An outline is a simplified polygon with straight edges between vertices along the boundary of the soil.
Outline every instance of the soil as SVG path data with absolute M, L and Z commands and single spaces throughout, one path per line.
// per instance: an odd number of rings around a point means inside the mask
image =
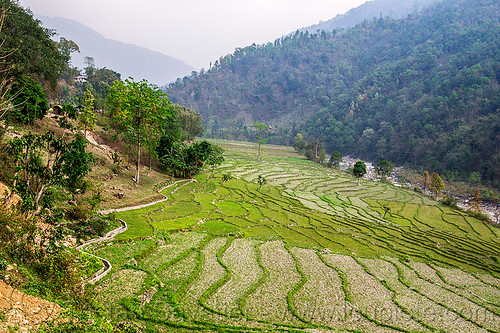
M 59 305 L 40 298 L 23 293 L 18 290 L 13 288 L 4 282 L 0 280 L 0 332 L 8 332 L 10 327 L 14 329 L 18 328 L 18 332 L 28 332 L 39 327 L 42 323 L 56 319 L 63 309 Z

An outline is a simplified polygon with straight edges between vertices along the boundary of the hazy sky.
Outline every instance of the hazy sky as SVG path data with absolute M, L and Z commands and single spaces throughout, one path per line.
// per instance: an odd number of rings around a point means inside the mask
M 367 0 L 211 0 L 51 0 L 19 0 L 22 7 L 30 7 L 34 13 L 51 17 L 57 16 L 76 20 L 92 28 L 106 37 L 128 43 L 134 44 L 158 51 L 183 61 L 198 69 L 203 67 L 207 68 L 208 64 L 221 56 L 233 52 L 236 47 L 244 47 L 253 43 L 262 44 L 274 40 L 299 28 L 315 24 L 321 20 L 325 21 L 362 4 Z

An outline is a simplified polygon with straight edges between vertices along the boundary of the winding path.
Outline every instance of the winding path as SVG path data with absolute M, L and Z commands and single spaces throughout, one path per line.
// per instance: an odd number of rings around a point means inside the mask
M 99 257 L 90 253 L 83 251 L 83 247 L 84 248 L 92 244 L 95 244 L 107 241 L 112 241 L 117 235 L 125 232 L 129 228 L 126 222 L 120 219 L 118 220 L 122 226 L 113 230 L 112 230 L 102 237 L 93 239 L 77 247 L 76 249 L 85 254 L 94 257 L 98 259 L 103 263 L 103 267 L 99 271 L 95 273 L 93 277 L 86 282 L 88 284 L 94 284 L 103 278 L 111 271 L 112 267 L 111 263 L 107 259 Z M 157 192 L 165 198 L 149 203 L 140 205 L 121 208 L 104 210 L 98 211 L 98 214 L 103 215 L 107 215 L 114 212 L 120 212 L 139 209 L 154 205 L 168 200 L 168 197 L 161 193 L 165 189 L 175 185 L 181 182 L 187 182 L 183 186 L 197 181 L 194 179 L 190 179 L 188 180 L 180 180 L 159 189 Z

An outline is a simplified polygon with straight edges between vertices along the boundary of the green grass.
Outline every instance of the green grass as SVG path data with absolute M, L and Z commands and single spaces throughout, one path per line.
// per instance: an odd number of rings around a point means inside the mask
M 254 144 L 219 141 L 226 149 L 226 161 L 208 183 L 205 175 L 196 176 L 196 182 L 180 182 L 164 190 L 168 200 L 154 206 L 115 214 L 128 223 L 129 230 L 118 236 L 114 243 L 97 245 L 96 253 L 111 260 L 114 272 L 103 281 L 100 299 L 110 303 L 105 308 L 120 307 L 118 318 L 135 318 L 168 330 L 181 327 L 186 331 L 197 330 L 239 332 L 256 331 L 302 331 L 308 327 L 323 330 L 374 331 L 385 328 L 401 331 L 453 330 L 448 326 L 451 320 L 435 323 L 419 311 L 419 306 L 445 311 L 454 316 L 463 329 L 496 330 L 495 321 L 500 322 L 500 306 L 494 298 L 487 296 L 500 289 L 499 229 L 462 212 L 455 211 L 417 193 L 386 184 L 362 180 L 360 187 L 353 177 L 341 172 L 324 168 L 296 156 L 290 148 L 268 146 L 264 147 L 264 163 L 257 163 Z M 459 272 L 462 280 L 441 281 L 432 295 L 422 288 L 423 284 L 404 264 L 408 262 L 427 263 L 446 272 Z M 334 315 L 336 309 L 328 309 L 329 317 L 314 305 L 315 285 L 343 292 L 334 300 L 321 299 L 323 303 L 349 308 L 354 304 L 360 308 L 352 313 L 359 320 L 346 320 L 345 316 Z M 120 305 L 121 298 L 109 293 L 123 292 L 129 297 L 140 297 L 154 281 L 161 281 L 149 304 L 128 310 Z M 452 302 L 461 301 L 471 309 L 490 311 L 492 315 L 488 322 L 472 318 Z M 378 317 L 372 306 L 382 306 L 402 313 L 404 320 Z M 255 271 L 251 279 L 245 280 L 245 268 L 238 264 L 250 263 Z M 268 179 L 268 184 L 261 189 L 254 181 L 260 174 Z M 230 172 L 236 178 L 222 184 L 221 173 Z M 365 295 L 378 293 L 384 297 L 378 301 L 368 301 Z M 128 289 L 119 285 L 127 276 L 134 277 Z M 348 260 L 349 269 L 330 263 Z M 138 266 L 130 271 L 130 261 L 137 256 Z M 335 275 L 333 286 L 322 280 Z M 411 296 L 422 304 L 413 304 Z M 233 247 L 244 241 L 246 246 Z M 313 277 L 315 269 L 322 274 Z M 390 209 L 385 215 L 384 205 Z

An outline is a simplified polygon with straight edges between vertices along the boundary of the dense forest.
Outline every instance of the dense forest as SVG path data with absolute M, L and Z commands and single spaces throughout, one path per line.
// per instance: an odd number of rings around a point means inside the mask
M 420 13 L 411 15 L 404 19 L 376 18 L 361 23 L 351 29 L 312 34 L 299 32 L 264 45 L 254 45 L 236 50 L 233 54 L 222 57 L 207 70 L 178 80 L 165 90 L 173 101 L 199 111 L 203 116 L 209 135 L 233 138 L 248 138 L 252 132 L 245 126 L 257 121 L 272 124 L 268 142 L 291 144 L 295 135 L 300 131 L 308 141 L 318 141 L 330 152 L 338 150 L 344 154 L 353 154 L 368 159 L 388 159 L 400 164 L 405 163 L 461 178 L 480 174 L 482 180 L 500 186 L 500 88 L 500 45 L 499 2 L 494 0 L 446 0 Z

